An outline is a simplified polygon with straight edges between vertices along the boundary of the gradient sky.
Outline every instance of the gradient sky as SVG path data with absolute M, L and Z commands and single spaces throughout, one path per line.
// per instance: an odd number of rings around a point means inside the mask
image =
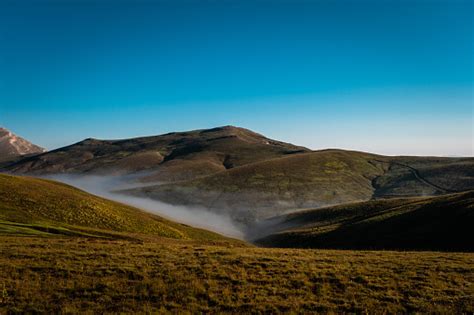
M 179 1 L 86 1 L 0 0 L 0 124 L 37 144 L 52 149 L 88 138 L 122 138 L 227 125 L 242 126 L 275 138 L 316 149 L 334 147 L 388 154 L 444 155 L 449 156 L 474 155 L 473 79 L 474 33 L 472 1 L 403 1 Z

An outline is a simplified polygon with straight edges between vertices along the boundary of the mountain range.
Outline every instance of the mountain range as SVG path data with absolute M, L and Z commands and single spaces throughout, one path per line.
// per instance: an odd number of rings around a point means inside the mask
M 87 139 L 72 145 L 43 153 L 24 157 L 2 164 L 0 171 L 17 175 L 50 176 L 54 175 L 95 176 L 109 176 L 123 180 L 128 184 L 109 188 L 120 195 L 149 199 L 184 207 L 198 207 L 215 214 L 228 216 L 235 222 L 242 226 L 248 239 L 264 239 L 268 234 L 284 232 L 276 222 L 287 221 L 285 216 L 315 209 L 345 205 L 354 211 L 361 211 L 360 204 L 371 209 L 375 203 L 384 209 L 395 200 L 403 204 L 412 198 L 454 195 L 474 189 L 474 157 L 457 158 L 401 156 L 386 156 L 369 153 L 336 149 L 313 151 L 307 148 L 271 139 L 247 129 L 231 126 L 172 133 L 156 136 L 117 140 Z M 289 246 L 289 242 L 275 236 L 260 243 Z M 297 237 L 285 237 L 297 242 L 296 247 L 303 244 L 321 246 L 321 242 L 307 241 L 300 244 Z M 291 220 L 304 226 L 304 220 Z M 363 246 L 370 247 L 368 240 Z M 377 220 L 381 224 L 387 221 Z M 331 210 L 331 214 L 339 213 Z

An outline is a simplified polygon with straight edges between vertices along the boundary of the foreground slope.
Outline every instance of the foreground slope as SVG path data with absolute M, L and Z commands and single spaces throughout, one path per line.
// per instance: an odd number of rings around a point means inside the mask
M 437 250 L 450 251 L 474 251 L 474 240 L 472 236 L 472 228 L 474 224 L 474 191 L 445 195 L 437 197 L 378 200 L 297 212 L 281 217 L 272 219 L 273 223 L 274 234 L 256 241 L 260 244 L 273 247 L 334 248 L 369 249 Z
M 4 171 L 20 174 L 54 174 L 58 173 L 101 174 L 127 174 L 146 170 L 144 181 L 172 181 L 193 178 L 214 173 L 245 164 L 309 150 L 305 148 L 273 140 L 246 129 L 230 126 L 216 128 L 172 133 L 156 136 L 119 140 L 107 140 L 87 139 L 78 143 L 37 156 L 21 160 L 5 167 Z
M 0 174 L 0 234 L 39 235 L 49 236 L 53 234 L 76 235 L 104 235 L 113 236 L 112 232 L 123 233 L 144 234 L 181 239 L 225 239 L 217 234 L 166 220 L 160 217 L 129 206 L 98 197 L 64 184 L 49 180 Z
M 335 150 L 323 150 L 292 155 L 245 165 L 197 179 L 168 184 L 143 187 L 130 190 L 125 193 L 149 197 L 174 204 L 199 205 L 217 212 L 229 212 L 237 220 L 244 222 L 252 222 L 297 209 L 312 208 L 383 197 L 401 197 L 425 195 L 436 195 L 465 190 L 474 189 L 474 158 L 389 157 L 353 151 Z

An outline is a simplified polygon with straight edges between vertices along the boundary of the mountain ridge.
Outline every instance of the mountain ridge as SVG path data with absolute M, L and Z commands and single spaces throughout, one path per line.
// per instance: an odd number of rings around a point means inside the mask
M 474 158 L 415 157 L 411 156 L 386 156 L 369 153 L 336 149 L 313 151 L 303 147 L 271 139 L 247 129 L 231 126 L 168 133 L 163 135 L 113 140 L 103 140 L 88 138 L 74 144 L 39 155 L 24 158 L 1 168 L 3 172 L 41 176 L 51 174 L 65 174 L 111 176 L 131 175 L 130 183 L 136 188 L 121 190 L 120 193 L 149 198 L 174 205 L 199 207 L 221 214 L 230 214 L 232 219 L 250 226 L 257 221 L 301 209 L 327 206 L 374 199 L 425 196 L 431 196 L 474 189 Z
M 215 128 L 163 134 L 163 135 L 114 140 L 103 140 L 88 138 L 74 144 L 54 150 L 40 157 L 33 157 L 16 162 L 4 167 L 5 171 L 21 174 L 76 173 L 92 173 L 96 172 L 123 173 L 128 173 L 145 170 L 158 172 L 146 180 L 150 181 L 158 177 L 166 177 L 177 170 L 182 172 L 181 176 L 170 180 L 177 180 L 186 179 L 211 173 L 260 160 L 292 153 L 310 151 L 309 149 L 267 138 L 262 135 L 246 129 L 232 126 L 224 126 Z

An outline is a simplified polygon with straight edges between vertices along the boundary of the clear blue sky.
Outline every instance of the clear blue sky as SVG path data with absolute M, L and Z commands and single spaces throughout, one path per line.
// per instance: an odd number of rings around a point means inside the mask
M 274 138 L 307 146 L 314 149 L 336 147 L 390 154 L 448 155 L 473 155 L 473 55 L 473 2 L 452 0 L 438 1 L 421 0 L 407 1 L 166 1 L 86 1 L 0 0 L 0 125 L 38 144 L 51 149 L 88 138 L 123 138 L 232 124 L 248 128 Z

